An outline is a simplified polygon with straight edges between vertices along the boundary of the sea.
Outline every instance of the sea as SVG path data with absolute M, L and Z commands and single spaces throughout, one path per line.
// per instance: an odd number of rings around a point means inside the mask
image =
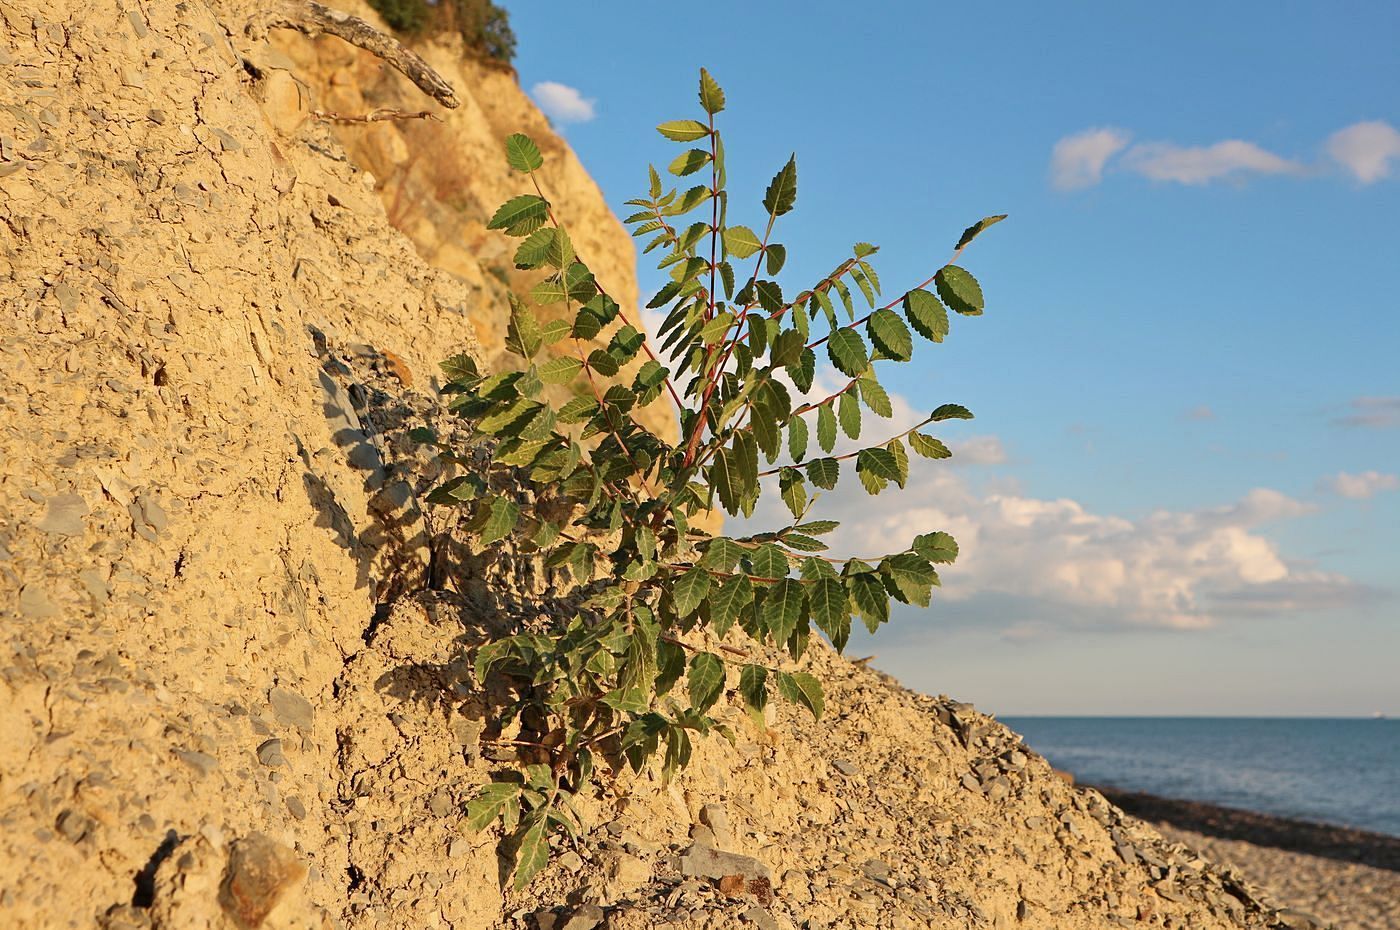
M 1261 813 L 1341 825 L 1400 837 L 1400 719 L 1252 718 L 1012 717 L 1001 719 L 1057 768 L 1072 773 L 1078 782 L 1144 792 L 1170 798 L 1213 803 Z

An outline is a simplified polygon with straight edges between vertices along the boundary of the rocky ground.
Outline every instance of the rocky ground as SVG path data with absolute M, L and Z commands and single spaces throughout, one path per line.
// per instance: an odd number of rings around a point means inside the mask
M 506 309 L 487 248 L 454 250 L 458 271 L 436 270 L 390 222 L 380 183 L 312 113 L 314 88 L 385 76 L 374 58 L 318 75 L 313 53 L 266 38 L 265 3 L 252 0 L 16 0 L 0 7 L 0 556 L 0 926 L 21 930 L 100 926 L 109 930 L 607 928 L 1057 928 L 1149 927 L 1224 930 L 1305 925 L 1277 912 L 1248 881 L 1123 814 L 1094 791 L 1068 786 L 1013 733 L 965 704 L 911 693 L 877 673 L 815 646 L 803 663 L 828 684 L 828 715 L 819 722 L 783 706 L 759 723 L 726 703 L 736 741 L 705 740 L 687 772 L 667 785 L 647 776 L 600 783 L 581 811 L 586 833 L 577 844 L 559 840 L 550 865 L 523 894 L 502 893 L 494 836 L 466 832 L 463 803 L 506 762 L 464 663 L 463 646 L 500 631 L 523 600 L 548 608 L 551 580 L 505 552 L 484 560 L 421 495 L 429 475 L 402 435 L 421 419 L 441 420 L 434 363 L 460 350 L 490 361 Z M 548 132 L 520 90 L 464 68 L 455 77 L 461 109 L 438 114 L 482 152 L 515 124 Z M 593 218 L 602 241 L 628 241 L 586 176 L 571 166 L 548 181 L 560 212 Z M 470 162 L 457 179 L 433 176 L 444 200 L 473 185 Z M 467 222 L 492 190 L 460 201 Z M 399 218 L 445 213 L 401 208 Z
M 1158 798 L 1143 794 L 1105 790 L 1105 794 L 1124 809 L 1156 825 L 1164 836 L 1197 850 L 1214 861 L 1234 867 L 1266 889 L 1273 900 L 1293 910 L 1293 919 L 1301 924 L 1310 915 L 1319 926 L 1333 925 L 1340 930 L 1400 930 L 1400 837 L 1252 813 L 1214 805 Z

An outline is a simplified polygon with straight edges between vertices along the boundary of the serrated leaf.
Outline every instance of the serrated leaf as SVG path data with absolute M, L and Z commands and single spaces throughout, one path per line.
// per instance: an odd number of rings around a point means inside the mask
M 788 422 L 788 454 L 793 461 L 799 463 L 805 458 L 809 440 L 809 428 L 802 416 L 793 416 Z
M 711 577 L 708 571 L 700 568 L 693 568 L 679 575 L 672 587 L 672 595 L 678 617 L 685 618 L 695 611 L 710 589 Z
M 906 317 L 909 322 L 920 335 L 934 342 L 942 342 L 949 331 L 949 320 L 946 309 L 933 294 L 921 289 L 916 289 L 905 295 L 903 305 Z
M 755 294 L 759 304 L 763 310 L 771 315 L 777 313 L 783 307 L 783 301 L 781 288 L 776 282 L 762 280 L 755 283 Z
M 882 309 L 875 312 L 867 323 L 867 331 L 872 343 L 886 356 L 897 361 L 907 361 L 912 358 L 912 336 L 907 326 L 893 310 Z
M 713 345 L 721 341 L 733 325 L 735 318 L 735 314 L 726 311 L 717 315 L 702 327 L 699 334 L 701 341 L 708 345 Z
M 709 188 L 703 185 L 697 185 L 688 189 L 673 203 L 662 210 L 663 215 L 672 216 L 678 216 L 688 212 L 710 199 L 712 193 Z
M 514 887 L 518 892 L 527 887 L 532 879 L 548 863 L 549 849 L 547 838 L 547 820 L 541 815 L 524 833 L 517 848 L 515 866 Z
M 765 253 L 765 267 L 768 275 L 777 275 L 785 264 L 786 256 L 786 249 L 783 245 L 774 243 L 768 246 Z
M 762 204 L 771 216 L 781 216 L 790 211 L 795 203 L 797 187 L 797 171 L 794 154 L 788 162 L 774 177 L 767 189 Z
M 864 341 L 858 333 L 848 328 L 841 328 L 832 333 L 827 344 L 829 359 L 836 368 L 848 376 L 855 377 L 864 372 L 869 366 L 869 359 Z
M 706 125 L 695 120 L 677 120 L 665 122 L 657 126 L 658 132 L 668 139 L 679 142 L 692 142 L 709 136 L 710 130 Z
M 853 392 L 848 391 L 839 396 L 837 403 L 837 416 L 843 432 L 851 439 L 858 439 L 861 431 L 861 414 L 858 400 Z
M 825 490 L 833 490 L 837 483 L 839 474 L 839 462 L 833 458 L 822 458 L 814 460 L 807 465 L 807 475 L 814 485 Z
M 935 286 L 940 297 L 949 308 L 965 315 L 980 315 L 984 308 L 984 297 L 979 284 L 969 272 L 956 265 L 948 265 L 939 270 L 935 277 Z
M 889 418 L 893 416 L 893 410 L 892 403 L 887 392 L 874 378 L 872 373 L 859 379 L 857 385 L 861 398 L 869 409 L 880 417 Z
M 551 360 L 539 366 L 538 373 L 540 380 L 546 384 L 562 384 L 571 380 L 582 370 L 582 363 L 578 358 L 570 356 L 563 356 Z
M 817 411 L 818 416 L 817 431 L 818 442 L 823 451 L 829 453 L 833 451 L 837 438 L 837 417 L 830 404 L 823 404 Z
M 752 583 L 746 575 L 740 574 L 728 579 L 713 592 L 709 599 L 709 605 L 711 625 L 717 636 L 724 636 L 732 626 L 746 607 L 752 603 L 754 595 Z
M 489 515 L 480 532 L 479 541 L 484 545 L 489 545 L 504 538 L 514 530 L 519 516 L 518 506 L 509 498 L 497 496 L 491 499 L 489 506 Z
M 966 229 L 963 233 L 955 247 L 955 251 L 960 251 L 974 239 L 989 227 L 1007 218 L 1006 214 L 985 217 Z
M 778 672 L 778 690 L 785 700 L 805 707 L 818 719 L 822 716 L 824 709 L 824 697 L 819 681 L 809 673 L 801 672 Z
M 751 557 L 754 576 L 759 579 L 769 580 L 786 578 L 790 570 L 790 566 L 787 558 L 782 549 L 770 543 L 765 543 L 758 546 Z
M 711 115 L 715 114 L 723 110 L 725 106 L 725 96 L 721 88 L 705 68 L 701 68 L 700 75 L 699 98 L 703 109 Z
M 526 172 L 537 170 L 542 166 L 543 160 L 540 151 L 534 142 L 527 135 L 516 133 L 508 137 L 506 141 L 507 160 L 510 166 L 516 170 Z
M 852 601 L 870 633 L 874 633 L 880 624 L 889 621 L 889 595 L 876 573 L 861 573 L 846 578 L 848 592 Z
M 511 313 L 505 344 L 508 350 L 527 359 L 532 358 L 538 351 L 542 344 L 539 322 L 532 310 L 513 294 L 510 294 Z
M 951 457 L 952 453 L 942 441 L 918 432 L 910 432 L 907 437 L 911 446 L 919 455 L 933 459 L 945 459 Z
M 667 168 L 670 173 L 677 176 L 686 176 L 698 171 L 711 161 L 711 155 L 708 151 L 700 149 L 690 149 L 675 158 Z
M 779 645 L 784 644 L 791 635 L 803 613 L 805 602 L 804 586 L 800 581 L 786 577 L 771 588 L 763 602 L 762 609 L 765 624 L 773 636 L 775 643 Z
M 788 373 L 798 390 L 805 393 L 811 390 L 814 382 L 816 360 L 814 351 L 804 347 L 797 363 L 788 367 Z M 805 330 L 801 330 L 803 339 L 807 338 Z
M 499 817 L 505 805 L 512 802 L 517 803 L 521 785 L 511 782 L 492 782 L 482 786 L 466 807 L 465 828 L 472 833 L 479 832 L 487 827 Z
M 475 379 L 479 373 L 476 363 L 468 354 L 457 354 L 441 362 L 439 366 L 446 378 L 450 381 L 463 381 Z
M 746 705 L 754 711 L 761 713 L 767 705 L 768 695 L 766 684 L 768 674 L 768 670 L 762 666 L 754 664 L 747 664 L 741 669 L 740 678 L 740 693 Z
M 488 223 L 487 229 L 500 229 L 513 236 L 527 236 L 544 225 L 548 217 L 548 209 L 546 201 L 536 195 L 520 195 L 508 201 L 499 208 Z
M 930 422 L 938 422 L 950 419 L 959 419 L 970 420 L 975 417 L 965 406 L 954 404 L 944 404 L 935 409 L 930 416 Z
M 700 567 L 721 572 L 729 572 L 747 552 L 746 548 L 726 537 L 715 537 L 707 542 L 699 563 Z
M 723 660 L 711 653 L 699 652 L 691 657 L 687 679 L 687 688 L 692 707 L 702 713 L 708 710 L 723 692 L 725 677 L 725 666 Z
M 953 537 L 948 533 L 940 531 L 916 537 L 912 548 L 918 553 L 934 563 L 950 563 L 956 560 L 959 550 L 958 545 Z
M 805 484 L 800 473 L 796 468 L 784 467 L 779 472 L 780 496 L 795 518 L 800 518 L 805 510 L 807 498 Z
M 821 577 L 808 587 L 808 600 L 813 620 L 821 631 L 828 637 L 839 653 L 844 647 L 850 634 L 850 616 L 849 601 L 844 584 L 837 577 Z
M 537 268 L 544 264 L 548 255 L 555 236 L 555 229 L 551 227 L 543 227 L 532 232 L 518 247 L 514 257 L 514 265 L 520 269 L 532 269 Z
M 908 454 L 899 438 L 895 438 L 886 443 L 885 449 L 891 453 L 895 460 L 898 476 L 896 480 L 901 489 L 905 487 L 908 479 L 909 469 L 909 461 Z

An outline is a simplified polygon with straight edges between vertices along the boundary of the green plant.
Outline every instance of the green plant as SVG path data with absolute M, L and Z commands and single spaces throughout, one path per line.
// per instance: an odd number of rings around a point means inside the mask
M 872 632 L 889 619 L 891 600 L 926 606 L 939 579 L 935 565 L 953 561 L 958 546 L 944 531 L 919 535 L 906 549 L 876 558 L 831 558 L 821 538 L 838 524 L 814 517 L 811 489 L 832 490 L 848 466 L 870 495 L 907 482 L 910 452 L 937 459 L 952 453 L 923 427 L 972 415 L 961 405 L 941 405 L 914 427 L 876 445 L 837 454 L 838 433 L 856 441 L 863 433 L 862 407 L 886 419 L 894 411 L 876 376 L 875 362 L 911 360 L 915 334 L 938 343 L 949 333 L 949 310 L 980 315 L 984 296 L 974 276 L 950 261 L 921 285 L 886 303 L 864 242 L 816 284 L 787 299 L 776 280 L 787 255 L 772 233 L 797 200 L 796 158 L 779 169 L 763 197 L 763 232 L 729 223 L 724 151 L 713 117 L 725 107 L 721 87 L 702 69 L 699 97 L 705 119 L 663 122 L 660 134 L 690 147 L 668 166 L 680 178 L 707 171 L 708 183 L 666 192 L 656 169 L 628 222 L 671 277 L 647 305 L 669 311 L 660 327 L 662 362 L 627 315 L 596 281 L 551 210 L 535 175 L 543 163 L 537 146 L 522 134 L 507 140 L 508 163 L 534 181 L 534 192 L 513 198 L 498 210 L 488 225 L 520 239 L 515 265 L 549 272 L 530 295 L 534 304 L 563 307 L 563 318 L 542 324 L 528 302 L 513 297 L 507 347 L 523 360 L 523 370 L 486 375 L 465 355 L 444 362 L 453 412 L 470 423 L 490 459 L 489 469 L 461 475 L 435 489 L 430 500 L 469 507 L 468 525 L 485 548 L 509 543 L 571 578 L 579 609 L 566 623 L 525 628 L 475 649 L 474 675 L 509 690 L 504 717 L 520 723 L 521 770 L 483 788 L 468 806 L 469 825 L 479 830 L 500 819 L 515 857 L 516 886 L 523 886 L 548 858 L 548 836 L 555 827 L 574 830 L 568 799 L 585 785 L 597 761 L 638 770 L 657 758 L 666 777 L 688 764 L 694 735 L 728 731 L 711 713 L 725 690 L 727 669 L 737 664 L 738 693 L 750 711 L 762 713 L 772 691 L 820 716 L 825 703 L 821 683 L 808 673 L 761 661 L 767 646 L 801 659 L 814 625 L 840 650 L 857 616 Z M 730 515 L 750 515 L 770 481 L 793 516 L 789 525 L 738 538 L 704 533 L 692 524 L 716 505 Z M 634 412 L 666 396 L 679 412 L 680 441 L 672 445 L 640 425 Z M 845 384 L 819 400 L 794 399 L 793 388 L 807 396 L 828 365 Z M 586 392 L 557 408 L 544 397 L 546 386 L 579 381 Z M 424 427 L 414 434 L 457 463 L 472 461 Z M 975 236 L 1004 217 L 994 216 L 968 227 L 954 248 L 954 260 Z M 736 627 L 753 644 L 745 649 L 723 641 Z M 629 382 L 614 380 L 625 365 L 644 358 Z M 546 360 L 542 352 L 556 343 L 571 351 Z M 754 263 L 745 277 L 734 266 L 745 259 Z M 697 211 L 703 218 L 687 224 L 679 218 Z
M 370 4 L 393 30 L 408 33 L 419 33 L 431 28 L 435 31 L 452 30 L 460 32 L 468 48 L 488 59 L 508 63 L 513 59 L 516 43 L 507 12 L 489 0 L 369 0 Z

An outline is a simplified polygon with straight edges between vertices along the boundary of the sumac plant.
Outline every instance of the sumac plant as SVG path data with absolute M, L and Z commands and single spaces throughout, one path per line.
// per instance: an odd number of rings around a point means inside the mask
M 927 428 L 972 415 L 963 406 L 944 404 L 892 438 L 839 454 L 870 431 L 864 413 L 890 418 L 892 402 L 876 376 L 880 362 L 910 362 L 917 337 L 939 344 L 949 333 L 949 312 L 979 315 L 985 302 L 978 281 L 954 262 L 975 236 L 1003 217 L 989 217 L 966 229 L 948 261 L 924 282 L 886 302 L 871 259 L 877 248 L 861 242 L 820 281 L 786 294 L 778 279 L 788 254 L 774 234 L 797 200 L 797 163 L 789 159 L 768 184 L 756 226 L 730 224 L 724 149 L 714 116 L 725 108 L 724 93 L 707 71 L 700 71 L 700 118 L 662 122 L 659 132 L 685 148 L 667 167 L 671 176 L 701 180 L 666 184 L 649 168 L 649 190 L 626 221 L 670 278 L 646 305 L 665 314 L 655 353 L 626 309 L 604 290 L 557 221 L 536 177 L 543 161 L 536 145 L 522 134 L 506 142 L 509 164 L 534 186 L 496 211 L 488 226 L 519 239 L 514 263 L 521 269 L 546 269 L 528 300 L 513 298 L 507 345 L 521 359 L 521 370 L 481 373 L 467 356 L 444 362 L 452 411 L 473 428 L 490 468 L 454 478 L 432 492 L 435 503 L 461 503 L 480 544 L 535 554 L 571 584 L 579 608 L 569 620 L 546 629 L 525 629 L 475 648 L 474 675 L 507 682 L 512 698 L 503 716 L 521 724 L 520 766 L 484 787 L 468 805 L 468 822 L 476 830 L 500 820 L 521 888 L 546 862 L 554 829 L 576 830 L 569 799 L 587 783 L 596 763 L 638 770 L 657 762 L 666 778 L 688 763 L 694 737 L 716 732 L 733 737 L 712 713 L 736 666 L 737 694 L 750 711 L 761 713 L 772 695 L 823 713 L 822 684 L 809 673 L 776 666 L 795 663 L 808 647 L 813 626 L 842 650 L 855 617 L 873 632 L 890 618 L 891 602 L 928 606 L 939 564 L 954 561 L 958 546 L 945 531 L 917 536 L 907 548 L 874 558 L 835 558 L 821 539 L 838 527 L 812 513 L 817 492 L 835 489 L 845 471 L 870 495 L 908 481 L 910 454 L 946 459 L 951 453 Z M 764 490 L 777 491 L 792 519 L 785 525 L 751 535 L 712 535 L 696 527 L 697 518 L 716 509 L 750 517 Z M 659 399 L 675 404 L 680 439 L 671 444 L 638 422 L 637 411 Z M 546 385 L 573 385 L 575 396 L 556 406 Z M 441 444 L 445 456 L 468 461 L 424 427 L 420 440 Z M 785 652 L 793 663 L 760 661 Z M 823 397 L 813 386 L 840 385 Z

